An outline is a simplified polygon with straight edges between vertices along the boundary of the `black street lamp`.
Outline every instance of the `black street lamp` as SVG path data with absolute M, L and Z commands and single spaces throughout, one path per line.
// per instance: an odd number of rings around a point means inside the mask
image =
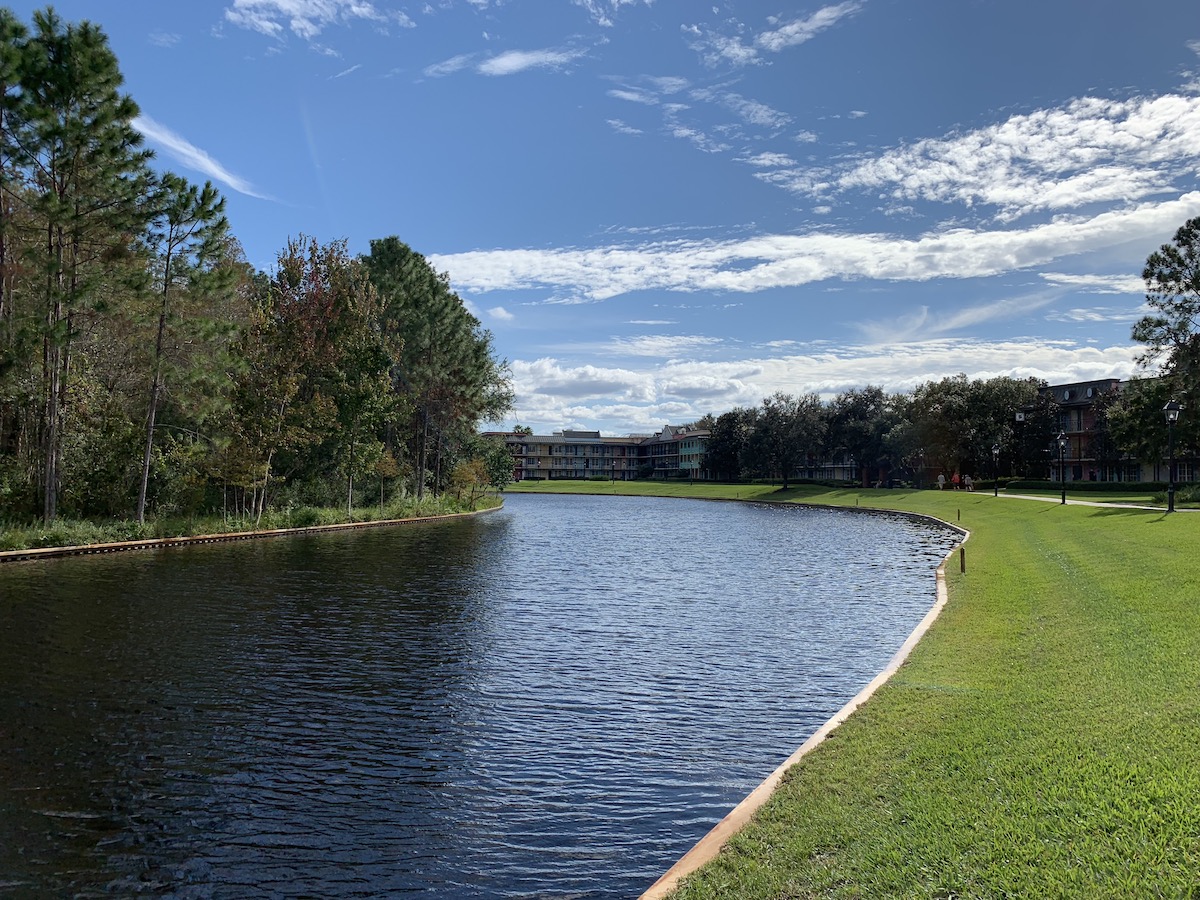
M 999 443 L 995 443 L 992 447 L 993 463 L 994 497 L 998 497 L 998 460 L 1000 449 Z
M 1173 399 L 1164 404 L 1163 411 L 1168 429 L 1169 457 L 1169 479 L 1167 497 L 1168 501 L 1167 512 L 1174 512 L 1175 484 L 1175 468 L 1173 434 L 1173 427 L 1177 422 L 1184 406 Z
M 1057 443 L 1059 451 L 1059 472 L 1061 483 L 1061 504 L 1066 505 L 1066 485 L 1064 456 L 1069 440 L 1062 431 L 1057 436 Z

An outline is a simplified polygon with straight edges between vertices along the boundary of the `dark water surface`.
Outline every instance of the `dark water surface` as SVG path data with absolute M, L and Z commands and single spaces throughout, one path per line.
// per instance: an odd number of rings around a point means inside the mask
M 330 897 L 415 895 L 447 897 L 632 897 L 644 889 L 882 668 L 935 600 L 934 567 L 956 540 L 952 533 L 899 518 L 680 500 L 509 495 L 504 510 L 469 521 L 11 565 L 0 571 L 0 894 L 18 896 Z

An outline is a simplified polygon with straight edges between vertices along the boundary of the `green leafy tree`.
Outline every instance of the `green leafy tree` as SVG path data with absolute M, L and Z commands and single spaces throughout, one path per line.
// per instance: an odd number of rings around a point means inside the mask
M 146 219 L 142 201 L 149 175 L 146 165 L 149 154 L 138 149 L 142 138 L 130 123 L 138 111 L 132 100 L 118 92 L 122 79 L 103 33 L 92 24 L 66 25 L 49 9 L 34 15 L 34 32 L 24 48 L 20 100 L 8 121 L 13 125 L 13 145 L 21 149 L 14 159 L 22 174 L 23 194 L 42 230 L 42 241 L 27 245 L 27 267 L 37 276 L 42 313 L 42 481 L 44 518 L 51 521 L 57 513 L 64 417 L 72 348 L 83 316 L 95 311 L 100 285 L 123 274 L 116 264 L 128 257 L 132 235 L 139 232 Z
M 1161 366 L 1163 373 L 1174 382 L 1172 387 L 1190 399 L 1200 375 L 1200 216 L 1188 221 L 1177 230 L 1171 243 L 1163 245 L 1149 256 L 1142 274 L 1146 287 L 1146 304 L 1153 310 L 1134 325 L 1132 337 L 1146 346 L 1139 360 L 1148 368 Z
M 892 400 L 879 386 L 868 386 L 862 389 L 847 391 L 835 397 L 830 406 L 828 416 L 828 447 L 836 455 L 847 455 L 854 458 L 861 469 L 868 471 L 868 481 L 885 479 L 894 464 L 886 436 L 896 423 L 897 418 Z
M 809 456 L 820 452 L 825 440 L 826 424 L 823 408 L 818 396 L 812 393 L 797 397 L 778 392 L 764 399 L 748 445 L 754 470 L 763 475 L 782 478 L 782 489 L 786 490 L 793 475 Z
M 435 487 L 442 483 L 441 464 L 443 457 L 457 455 L 461 447 L 472 439 L 481 421 L 497 421 L 511 408 L 513 396 L 507 363 L 495 358 L 491 336 L 450 288 L 447 277 L 434 271 L 425 258 L 394 237 L 371 241 L 371 253 L 362 259 L 381 298 L 381 323 L 392 353 L 391 378 L 397 397 L 396 414 L 391 433 L 401 440 L 413 464 L 414 490 L 420 498 L 431 476 Z
M 475 454 L 483 463 L 487 479 L 487 483 L 501 491 L 512 482 L 514 477 L 514 460 L 513 455 L 508 446 L 502 439 L 491 437 L 480 438 L 479 444 L 475 450 Z
M 101 288 L 129 275 L 131 249 L 147 218 L 144 199 L 149 178 L 149 152 L 140 149 L 142 137 L 131 124 L 138 111 L 132 99 L 120 92 L 123 79 L 103 32 L 92 23 L 67 24 L 50 9 L 34 13 L 33 31 L 25 38 L 6 20 L 8 76 L 17 88 L 5 90 L 3 147 L 7 155 L 3 186 L 6 211 L 5 240 L 21 247 L 20 263 L 27 274 L 32 316 L 37 318 L 41 342 L 40 433 L 42 513 L 46 522 L 55 519 L 60 488 L 64 425 L 73 345 L 85 316 L 100 312 Z M 18 225 L 31 229 L 30 233 L 18 234 Z
M 736 481 L 742 477 L 743 463 L 749 441 L 758 416 L 757 410 L 739 407 L 715 417 L 710 427 L 710 435 L 706 443 L 702 467 L 712 473 L 717 480 Z
M 155 258 L 158 303 L 147 410 L 144 448 L 135 515 L 139 523 L 144 523 L 147 493 L 154 443 L 155 425 L 170 363 L 180 361 L 177 355 L 170 353 L 171 346 L 196 346 L 206 331 L 211 334 L 218 323 L 197 314 L 195 302 L 181 317 L 178 307 L 178 294 L 196 299 L 232 291 L 234 270 L 221 265 L 227 248 L 228 223 L 224 215 L 224 200 L 209 182 L 200 189 L 175 174 L 168 173 L 161 177 L 154 199 L 155 215 L 147 235 Z M 198 354 L 189 354 L 188 361 L 194 363 Z

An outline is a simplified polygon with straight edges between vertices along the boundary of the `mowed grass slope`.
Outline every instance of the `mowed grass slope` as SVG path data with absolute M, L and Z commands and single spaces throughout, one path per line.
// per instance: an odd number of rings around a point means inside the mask
M 932 897 L 1200 897 L 1200 514 L 1086 507 L 952 492 L 828 491 L 806 488 L 788 494 L 800 501 L 896 508 L 926 513 L 970 528 L 966 574 L 960 574 L 957 555 L 947 567 L 950 604 L 895 677 L 795 769 L 775 796 L 713 862 L 686 880 L 674 896 L 681 898 Z

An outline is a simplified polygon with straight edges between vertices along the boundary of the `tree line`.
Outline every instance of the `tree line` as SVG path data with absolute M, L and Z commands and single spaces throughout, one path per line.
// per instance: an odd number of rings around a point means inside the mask
M 913 392 L 889 394 L 875 385 L 842 393 L 825 405 L 815 393 L 797 397 L 777 392 L 758 407 L 738 408 L 718 416 L 707 415 L 697 424 L 710 430 L 704 465 L 720 481 L 769 476 L 787 482 L 801 474 L 811 475 L 827 460 L 853 460 L 862 478 L 869 483 L 894 478 L 916 479 L 933 472 L 1048 478 L 1054 458 L 1056 434 L 1067 428 L 1060 405 L 1045 391 L 1046 381 L 1007 378 L 973 379 L 963 374 L 919 385 Z M 1163 407 L 1172 399 L 1185 409 L 1174 429 L 1175 449 L 1181 459 L 1194 459 L 1200 443 L 1200 217 L 1185 221 L 1171 240 L 1149 255 L 1142 273 L 1149 312 L 1134 325 L 1131 336 L 1144 347 L 1138 358 L 1140 373 L 1118 390 L 1103 391 L 1089 402 L 1092 423 L 1089 450 L 1097 467 L 1116 471 L 1123 460 L 1158 461 L 1166 456 L 1171 435 L 1164 423 Z
M 496 356 L 491 336 L 425 258 L 394 236 L 372 241 L 368 255 L 352 256 L 343 240 L 324 244 L 303 235 L 288 240 L 270 273 L 249 266 L 224 214 L 225 201 L 211 183 L 199 186 L 172 172 L 157 173 L 133 123 L 138 113 L 104 34 L 94 23 L 66 23 L 50 8 L 34 13 L 31 27 L 0 8 L 0 508 L 4 518 L 108 517 L 145 519 L 147 512 L 189 514 L 222 509 L 259 517 L 269 504 L 353 505 L 356 490 L 439 492 L 496 462 L 496 448 L 479 444 L 478 424 L 504 415 L 513 399 L 507 363 Z
M 922 384 L 911 392 L 887 393 L 877 385 L 846 391 L 824 404 L 816 394 L 769 396 L 757 407 L 739 407 L 720 415 L 707 415 L 695 424 L 710 431 L 703 464 L 712 479 L 732 481 L 760 478 L 781 479 L 785 488 L 796 478 L 823 478 L 830 462 L 852 466 L 857 480 L 869 485 L 900 479 L 920 484 L 924 479 L 957 472 L 980 478 L 1048 479 L 1057 457 L 1056 436 L 1067 427 L 1060 404 L 1045 389 L 1046 381 L 1004 377 L 973 379 L 961 374 Z M 1100 472 L 1119 472 L 1125 460 L 1156 461 L 1166 457 L 1168 440 L 1162 409 L 1168 398 L 1193 396 L 1168 375 L 1130 379 L 1122 388 L 1100 392 L 1086 404 L 1091 419 L 1089 456 Z M 1194 456 L 1200 423 L 1182 420 L 1175 436 L 1178 457 Z

